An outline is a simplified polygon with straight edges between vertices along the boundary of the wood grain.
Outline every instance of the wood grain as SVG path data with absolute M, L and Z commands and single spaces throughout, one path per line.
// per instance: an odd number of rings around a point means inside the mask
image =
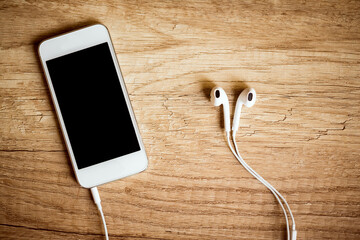
M 285 196 L 295 215 L 299 239 L 360 239 L 360 27 L 360 1 L 93 1 L 0 1 L 0 239 L 104 239 L 99 216 L 88 191 L 78 185 L 74 177 L 36 51 L 37 45 L 42 39 L 94 23 L 103 23 L 109 28 L 150 161 L 148 169 L 143 173 L 99 187 L 111 239 L 285 239 L 285 224 L 280 208 L 269 191 L 246 172 L 231 155 L 225 143 L 221 111 L 210 104 L 208 96 L 211 88 L 217 84 L 227 90 L 232 113 L 238 94 L 247 86 L 255 87 L 259 96 L 253 109 L 244 108 L 237 137 L 241 153 L 246 161 Z

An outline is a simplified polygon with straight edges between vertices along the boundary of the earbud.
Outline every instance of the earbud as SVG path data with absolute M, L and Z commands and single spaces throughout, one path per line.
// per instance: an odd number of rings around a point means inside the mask
M 212 90 L 210 95 L 211 101 L 214 106 L 218 106 L 223 105 L 224 117 L 224 122 L 225 130 L 226 132 L 230 132 L 230 122 L 229 103 L 228 98 L 224 90 L 220 87 L 214 87 Z
M 256 91 L 252 88 L 245 88 L 240 94 L 237 100 L 234 117 L 233 120 L 232 129 L 233 133 L 237 131 L 239 126 L 240 117 L 242 106 L 243 105 L 245 105 L 247 107 L 251 107 L 255 104 L 256 100 Z

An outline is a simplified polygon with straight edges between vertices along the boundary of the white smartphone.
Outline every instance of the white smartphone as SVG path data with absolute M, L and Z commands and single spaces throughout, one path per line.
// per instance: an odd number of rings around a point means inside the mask
M 45 40 L 40 44 L 38 49 L 42 64 L 65 141 L 77 179 L 80 185 L 86 188 L 90 188 L 140 172 L 147 168 L 148 161 L 145 150 L 127 92 L 126 88 L 108 30 L 104 25 L 97 24 Z

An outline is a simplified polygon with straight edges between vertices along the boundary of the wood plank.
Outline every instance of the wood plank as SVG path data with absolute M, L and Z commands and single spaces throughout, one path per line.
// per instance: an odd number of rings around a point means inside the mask
M 227 91 L 233 113 L 238 94 L 247 86 L 254 87 L 259 95 L 254 108 L 244 108 L 237 137 L 241 153 L 247 162 L 285 196 L 294 212 L 300 239 L 360 239 L 360 81 L 360 1 L 244 1 L 219 1 L 215 2 L 191 1 L 178 2 L 162 1 L 75 1 L 13 1 L 0 2 L 0 239 L 103 239 L 100 219 L 89 192 L 78 185 L 72 171 L 37 54 L 37 45 L 42 39 L 83 26 L 100 22 L 109 28 L 149 158 L 149 169 L 143 173 L 99 187 L 111 239 L 285 239 L 285 224 L 280 208 L 271 194 L 245 171 L 233 157 L 226 146 L 223 132 L 222 111 L 209 103 L 209 92 L 217 84 Z

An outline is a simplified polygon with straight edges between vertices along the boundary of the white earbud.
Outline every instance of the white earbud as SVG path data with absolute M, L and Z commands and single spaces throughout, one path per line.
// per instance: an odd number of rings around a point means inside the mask
M 233 121 L 232 127 L 232 131 L 235 132 L 238 130 L 240 120 L 240 116 L 242 107 L 242 105 L 245 105 L 247 107 L 251 107 L 255 104 L 256 100 L 256 91 L 252 88 L 245 88 L 240 94 L 237 100 L 234 116 Z
M 230 122 L 229 103 L 228 98 L 224 90 L 220 87 L 214 87 L 212 90 L 210 95 L 211 101 L 214 106 L 218 106 L 223 105 L 224 117 L 224 121 L 225 131 L 229 133 L 230 131 Z

